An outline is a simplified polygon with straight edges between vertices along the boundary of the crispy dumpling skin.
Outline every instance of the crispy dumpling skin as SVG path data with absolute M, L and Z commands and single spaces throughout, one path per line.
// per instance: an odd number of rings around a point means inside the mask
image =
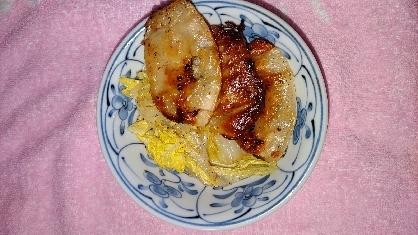
M 296 119 L 296 92 L 294 82 L 294 75 L 286 59 L 280 50 L 268 41 L 264 39 L 256 39 L 249 44 L 249 49 L 253 60 L 256 73 L 262 80 L 265 88 L 265 105 L 263 111 L 256 121 L 253 129 L 237 141 L 243 149 L 267 161 L 277 161 L 285 152 L 292 135 Z
M 143 43 L 144 47 L 145 70 L 150 79 L 151 93 L 154 102 L 161 113 L 172 121 L 199 126 L 203 126 L 207 124 L 215 108 L 221 85 L 221 74 L 217 47 L 207 23 L 192 3 L 188 0 L 175 0 L 169 5 L 152 13 L 146 24 L 146 30 Z
M 222 84 L 216 108 L 210 120 L 209 125 L 212 131 L 220 134 L 229 139 L 238 139 L 253 126 L 263 108 L 265 95 L 261 79 L 255 75 L 251 55 L 247 47 L 247 42 L 243 34 L 244 24 L 236 25 L 232 22 L 228 22 L 224 25 L 212 25 L 211 29 L 218 47 L 221 67 L 222 79 Z

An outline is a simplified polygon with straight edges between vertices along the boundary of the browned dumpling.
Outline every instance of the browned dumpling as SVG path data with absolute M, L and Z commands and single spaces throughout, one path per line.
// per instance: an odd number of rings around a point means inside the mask
M 153 12 L 146 24 L 146 29 L 144 41 L 144 47 L 145 70 L 150 80 L 151 94 L 154 102 L 160 112 L 169 119 L 176 122 L 190 124 L 197 126 L 203 126 L 207 124 L 215 107 L 221 84 L 221 77 L 218 52 L 217 47 L 207 23 L 191 2 L 187 0 L 175 0 L 169 5 L 157 11 Z
M 247 42 L 243 34 L 244 24 L 238 25 L 229 22 L 225 25 L 212 25 L 211 29 L 218 47 L 221 62 L 222 84 L 217 106 L 209 123 L 209 127 L 215 132 L 220 134 L 229 139 L 238 139 L 253 126 L 263 109 L 265 96 L 264 89 L 261 79 L 255 73 L 250 53 L 247 47 Z
M 286 59 L 280 50 L 268 41 L 263 39 L 256 39 L 249 44 L 249 47 L 256 73 L 262 79 L 265 89 L 265 105 L 263 111 L 255 123 L 253 130 L 249 132 L 242 138 L 238 142 L 244 149 L 258 156 L 267 161 L 277 161 L 285 152 L 293 132 L 296 119 L 296 92 L 294 82 L 294 75 Z M 253 140 L 258 140 L 260 144 L 255 145 Z

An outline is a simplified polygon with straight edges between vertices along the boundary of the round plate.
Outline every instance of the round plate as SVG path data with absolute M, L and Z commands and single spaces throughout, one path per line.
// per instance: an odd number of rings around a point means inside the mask
M 297 99 L 297 121 L 286 153 L 278 162 L 279 171 L 263 177 L 250 177 L 225 188 L 205 186 L 196 179 L 187 175 L 160 169 L 148 155 L 145 146 L 126 128 L 135 121 L 138 113 L 135 101 L 123 95 L 118 79 L 123 75 L 134 77 L 137 71 L 142 70 L 144 63 L 144 49 L 141 43 L 145 31 L 144 27 L 146 20 L 138 24 L 126 37 L 113 54 L 104 73 L 98 96 L 97 113 L 97 124 L 100 143 L 106 161 L 113 175 L 127 194 L 142 207 L 154 215 L 172 224 L 194 229 L 213 230 L 237 228 L 257 221 L 271 214 L 284 205 L 304 183 L 312 171 L 317 161 L 324 141 L 327 125 L 328 104 L 326 91 L 320 69 L 311 51 L 299 35 L 284 21 L 272 13 L 256 5 L 247 2 L 234 0 L 223 1 L 199 0 L 193 2 L 210 24 L 219 24 L 232 21 L 238 24 L 243 20 L 246 26 L 244 33 L 248 41 L 258 37 L 265 37 L 279 47 L 287 58 L 295 75 Z

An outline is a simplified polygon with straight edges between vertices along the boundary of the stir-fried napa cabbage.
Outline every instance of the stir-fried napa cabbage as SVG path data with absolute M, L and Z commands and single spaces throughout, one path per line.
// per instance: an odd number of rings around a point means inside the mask
M 234 140 L 229 140 L 218 134 L 211 133 L 207 127 L 196 127 L 191 125 L 172 122 L 161 114 L 153 103 L 150 91 L 150 86 L 146 73 L 139 71 L 135 79 L 124 76 L 120 78 L 120 83 L 126 87 L 122 92 L 126 95 L 136 100 L 139 112 L 137 121 L 127 128 L 138 137 L 138 139 L 145 143 L 150 156 L 161 168 L 174 170 L 180 173 L 185 172 L 192 176 L 197 178 L 205 184 L 212 186 L 225 186 L 253 175 L 267 175 L 277 170 L 276 162 L 269 163 L 243 151 Z

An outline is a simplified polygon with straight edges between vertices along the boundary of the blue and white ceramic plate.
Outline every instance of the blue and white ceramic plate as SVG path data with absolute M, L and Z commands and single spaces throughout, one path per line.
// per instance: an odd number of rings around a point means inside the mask
M 99 140 L 107 163 L 116 180 L 131 198 L 150 213 L 170 223 L 189 228 L 205 230 L 213 230 L 237 228 L 257 221 L 273 213 L 293 197 L 307 179 L 317 161 L 324 142 L 328 117 L 328 101 L 323 79 L 318 65 L 311 51 L 302 39 L 290 26 L 277 16 L 258 6 L 244 1 L 234 0 L 196 0 L 194 3 L 210 24 L 220 24 L 230 20 L 238 24 L 243 20 L 246 26 L 245 35 L 249 42 L 258 37 L 265 37 L 279 47 L 287 58 L 295 75 L 297 98 L 297 122 L 286 154 L 277 162 L 279 170 L 273 174 L 262 177 L 251 177 L 226 188 L 214 188 L 205 186 L 195 179 L 187 175 L 160 169 L 148 155 L 145 146 L 132 134 L 126 128 L 136 120 L 138 112 L 135 102 L 121 93 L 122 86 L 117 82 L 121 75 L 133 76 L 144 66 L 144 49 L 142 44 L 145 20 L 137 25 L 126 37 L 113 54 L 104 73 L 98 96 L 97 113 L 97 121 Z

